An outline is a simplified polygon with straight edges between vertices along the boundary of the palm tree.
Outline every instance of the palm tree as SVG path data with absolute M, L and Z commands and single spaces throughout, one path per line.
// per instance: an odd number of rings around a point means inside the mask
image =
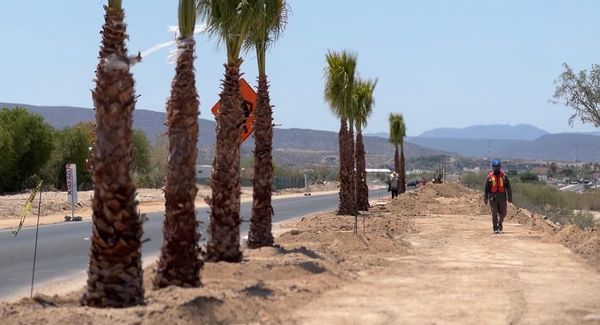
M 390 132 L 390 136 L 389 141 L 395 145 L 395 153 L 394 158 L 395 166 L 394 170 L 399 176 L 400 185 L 399 188 L 400 193 L 404 193 L 406 181 L 405 180 L 404 153 L 403 149 L 404 139 L 406 133 L 406 129 L 403 118 L 402 114 L 397 114 L 391 113 L 389 116 Z M 398 148 L 400 146 L 401 152 L 400 157 Z
M 282 34 L 287 22 L 288 6 L 285 0 L 254 0 L 252 4 L 254 15 L 254 22 L 246 43 L 247 49 L 254 48 L 256 52 L 258 67 L 258 87 L 255 113 L 255 134 L 253 200 L 251 223 L 248 235 L 248 248 L 255 248 L 273 245 L 272 224 L 273 209 L 271 200 L 273 167 L 272 160 L 272 140 L 273 136 L 272 121 L 272 109 L 270 101 L 266 71 L 266 52 L 269 46 Z
M 134 80 L 129 70 L 132 60 L 128 57 L 125 42 L 127 37 L 121 0 L 109 0 L 105 10 L 105 20 L 102 31 L 102 42 L 96 74 L 96 85 L 92 93 L 96 116 L 96 133 L 94 146 L 93 173 L 94 194 L 92 203 L 93 221 L 87 287 L 81 299 L 83 305 L 98 307 L 123 307 L 144 304 L 143 278 L 141 256 L 142 221 L 137 211 L 137 204 L 134 199 L 136 189 L 132 179 L 132 145 L 133 139 L 132 118 L 135 102 Z
M 366 169 L 365 152 L 362 133 L 362 129 L 367 123 L 369 116 L 371 115 L 374 104 L 374 99 L 373 95 L 377 80 L 359 80 L 356 85 L 354 97 L 355 103 L 356 120 L 355 121 L 357 133 L 356 138 L 356 189 L 358 210 L 367 211 L 370 206 L 368 199 L 368 188 L 366 180 Z
M 176 72 L 171 85 L 171 95 L 167 102 L 167 110 L 169 146 L 169 155 L 165 191 L 165 216 L 163 230 L 164 241 L 162 247 L 156 275 L 154 279 L 154 287 L 160 288 L 172 285 L 184 287 L 200 287 L 200 270 L 203 264 L 198 255 L 198 243 L 199 239 L 198 224 L 195 213 L 195 200 L 197 191 L 196 182 L 196 168 L 198 129 L 198 110 L 199 102 L 195 84 L 194 55 L 195 41 L 193 37 L 196 17 L 196 0 L 179 0 L 179 28 L 180 34 L 177 38 L 178 56 L 176 66 Z
M 325 85 L 324 98 L 329 103 L 331 111 L 340 119 L 339 144 L 340 170 L 340 202 L 338 214 L 343 215 L 355 215 L 357 211 L 354 186 L 355 180 L 353 176 L 354 168 L 353 141 L 348 124 L 349 120 L 353 121 L 353 91 L 355 84 L 355 79 L 357 60 L 357 55 L 346 51 L 339 52 L 329 51 L 326 56 L 327 66 L 325 69 Z
M 220 113 L 216 119 L 216 143 L 211 180 L 212 196 L 209 201 L 211 210 L 209 227 L 210 237 L 207 246 L 207 260 L 216 262 L 220 261 L 239 262 L 242 256 L 239 245 L 240 241 L 240 155 L 241 133 L 244 114 L 241 106 L 242 100 L 239 87 L 240 67 L 243 61 L 240 57 L 240 52 L 252 24 L 252 11 L 247 0 L 200 0 L 198 7 L 198 13 L 206 22 L 209 34 L 216 37 L 225 44 L 227 52 L 227 59 L 220 97 L 221 106 Z

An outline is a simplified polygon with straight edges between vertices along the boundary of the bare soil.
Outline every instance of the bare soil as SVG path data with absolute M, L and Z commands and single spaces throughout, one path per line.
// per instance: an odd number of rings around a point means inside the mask
M 60 296 L 40 295 L 33 299 L 26 298 L 14 303 L 0 303 L 0 324 L 78 323 L 109 324 L 360 324 L 436 324 L 600 324 L 600 250 L 597 230 L 584 232 L 572 227 L 556 228 L 541 218 L 512 206 L 502 236 L 491 233 L 490 217 L 478 194 L 454 184 L 437 184 L 423 187 L 417 192 L 402 195 L 388 204 L 374 206 L 365 218 L 359 217 L 356 235 L 354 217 L 326 213 L 311 216 L 277 225 L 277 247 L 245 251 L 243 263 L 207 263 L 202 274 L 204 287 L 195 289 L 169 288 L 156 291 L 146 287 L 146 306 L 123 309 L 96 309 L 78 306 L 82 289 Z M 145 283 L 149 283 L 155 268 L 150 265 L 145 272 Z

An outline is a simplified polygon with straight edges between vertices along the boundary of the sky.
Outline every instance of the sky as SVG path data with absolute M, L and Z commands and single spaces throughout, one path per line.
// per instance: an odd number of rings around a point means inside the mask
M 476 124 L 531 124 L 551 132 L 573 132 L 594 131 L 593 126 L 576 123 L 572 129 L 567 122 L 572 110 L 550 102 L 564 61 L 576 70 L 590 69 L 593 64 L 600 64 L 598 33 L 600 29 L 600 0 L 505 0 L 501 1 L 461 0 L 448 1 L 352 0 L 288 0 L 292 10 L 285 32 L 267 55 L 267 67 L 275 121 L 283 128 L 304 128 L 337 131 L 340 126 L 323 99 L 325 56 L 328 50 L 350 50 L 358 54 L 358 71 L 362 78 L 378 78 L 374 109 L 365 133 L 386 132 L 388 128 L 387 118 L 390 112 L 402 113 L 411 137 L 437 127 L 464 127 Z M 97 0 L 26 1 L 16 0 L 0 0 L 0 101 L 35 105 L 93 107 L 91 92 L 98 53 L 105 1 Z M 123 0 L 129 36 L 128 47 L 131 55 L 175 38 L 169 26 L 177 25 L 177 0 Z M 164 111 L 175 66 L 166 62 L 170 49 L 163 49 L 147 56 L 143 61 L 132 68 L 139 97 L 136 108 Z M 201 105 L 201 118 L 212 119 L 210 109 L 218 99 L 226 54 L 224 48 L 204 33 L 196 36 L 196 76 Z M 255 53 L 244 54 L 243 73 L 250 84 L 255 85 L 257 72 Z

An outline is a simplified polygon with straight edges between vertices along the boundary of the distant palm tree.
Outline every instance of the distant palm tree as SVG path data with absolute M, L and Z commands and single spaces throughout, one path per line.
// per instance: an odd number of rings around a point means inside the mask
M 286 25 L 289 9 L 285 0 L 254 0 L 250 2 L 254 13 L 253 24 L 246 43 L 247 49 L 254 48 L 256 52 L 258 67 L 258 87 L 255 114 L 254 136 L 255 140 L 254 163 L 253 201 L 251 222 L 248 237 L 248 248 L 255 248 L 273 245 L 272 222 L 273 209 L 271 200 L 272 190 L 273 165 L 272 158 L 272 141 L 273 135 L 272 120 L 272 109 L 270 101 L 266 71 L 266 52 L 268 48 L 282 33 Z
M 240 56 L 242 46 L 253 23 L 252 10 L 247 0 L 200 0 L 198 6 L 198 13 L 206 22 L 209 34 L 216 37 L 225 45 L 227 53 L 227 59 L 220 97 L 221 109 L 217 118 L 215 154 L 211 178 L 212 196 L 209 201 L 211 210 L 209 227 L 210 237 L 207 246 L 207 259 L 214 262 L 218 261 L 239 262 L 242 256 L 239 245 L 240 241 L 240 154 L 241 135 L 244 115 L 239 85 L 240 67 L 243 61 Z
M 354 94 L 356 118 L 355 123 L 357 132 L 356 139 L 356 189 L 358 210 L 367 211 L 370 206 L 368 199 L 368 188 L 366 180 L 366 165 L 365 152 L 362 133 L 362 128 L 367 125 L 368 119 L 372 112 L 372 109 L 375 103 L 373 95 L 377 82 L 377 80 L 359 80 L 356 85 Z
M 404 161 L 404 152 L 403 148 L 404 142 L 404 138 L 406 134 L 406 129 L 403 118 L 402 114 L 397 114 L 391 113 L 389 117 L 390 131 L 390 136 L 389 141 L 395 145 L 395 153 L 394 158 L 395 166 L 394 170 L 399 176 L 399 180 L 400 184 L 399 189 L 400 193 L 404 193 L 406 184 Z M 399 155 L 398 145 L 400 149 L 401 154 Z
M 124 307 L 144 304 L 143 275 L 141 257 L 142 220 L 137 212 L 137 204 L 134 199 L 136 189 L 132 179 L 132 144 L 133 140 L 132 115 L 135 104 L 135 94 L 133 77 L 129 70 L 131 63 L 125 44 L 127 37 L 121 0 L 109 0 L 105 10 L 105 20 L 102 31 L 102 42 L 96 74 L 96 86 L 92 92 L 92 96 L 96 113 L 96 123 L 92 178 L 94 186 L 94 194 L 92 203 L 93 221 L 87 287 L 81 299 L 83 305 L 98 307 Z
M 339 52 L 329 51 L 326 56 L 327 66 L 325 69 L 325 85 L 324 98 L 329 103 L 331 111 L 340 119 L 339 144 L 340 174 L 340 202 L 338 214 L 343 215 L 355 215 L 357 211 L 355 196 L 355 178 L 353 177 L 354 171 L 353 139 L 348 126 L 348 121 L 354 121 L 353 108 L 353 90 L 355 86 L 355 80 L 357 60 L 357 55 L 346 51 Z
M 194 56 L 195 41 L 193 37 L 196 17 L 196 0 L 179 0 L 179 28 L 180 34 L 177 38 L 178 55 L 175 74 L 171 87 L 171 94 L 167 104 L 167 110 L 169 145 L 169 155 L 165 191 L 165 216 L 163 230 L 164 240 L 154 282 L 156 289 L 172 285 L 184 287 L 200 287 L 200 270 L 203 264 L 198 255 L 198 243 L 199 239 L 198 224 L 195 213 L 195 200 L 197 191 L 196 182 L 196 168 L 198 129 L 198 110 L 199 102 L 195 83 Z

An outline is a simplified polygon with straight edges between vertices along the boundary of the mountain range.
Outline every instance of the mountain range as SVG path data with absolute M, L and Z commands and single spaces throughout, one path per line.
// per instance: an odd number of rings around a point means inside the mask
M 336 165 L 338 154 L 338 136 L 336 132 L 295 128 L 291 129 L 274 128 L 273 151 L 274 160 L 278 163 L 302 166 L 317 163 Z M 0 103 L 0 108 L 13 108 L 19 106 L 42 116 L 48 124 L 57 129 L 71 126 L 84 121 L 93 121 L 95 118 L 93 109 L 86 108 L 63 106 L 39 106 L 9 103 Z M 138 128 L 145 132 L 151 141 L 159 140 L 166 131 L 166 113 L 140 109 L 136 109 L 133 114 L 134 128 Z M 379 137 L 365 136 L 364 141 L 367 152 L 367 163 L 371 167 L 393 166 L 393 158 L 394 148 L 386 139 Z M 212 152 L 215 141 L 215 121 L 206 119 L 200 117 L 198 146 L 200 150 L 199 163 L 210 163 L 212 159 Z M 405 143 L 405 151 L 407 158 L 414 157 L 450 154 L 448 151 L 430 149 L 411 143 Z M 241 150 L 243 156 L 251 156 L 254 147 L 253 136 L 243 143 Z
M 407 137 L 405 144 L 405 151 L 407 158 L 445 154 L 479 158 L 487 157 L 522 159 L 600 162 L 600 132 L 552 134 L 533 126 L 522 124 L 517 126 L 503 125 L 478 125 L 466 128 L 446 128 L 434 129 L 415 137 Z M 290 129 L 275 128 L 274 132 L 273 153 L 275 161 L 286 164 L 305 165 L 322 162 L 336 164 L 338 153 L 337 132 L 294 128 Z M 43 116 L 50 125 L 56 128 L 61 128 L 74 125 L 79 122 L 94 120 L 94 110 L 87 108 L 60 106 L 37 106 L 21 104 L 0 103 L 0 108 L 20 106 Z M 364 141 L 368 152 L 367 161 L 371 167 L 389 166 L 393 164 L 393 147 L 387 140 L 388 134 L 384 132 L 369 134 L 365 134 Z M 134 127 L 142 129 L 153 142 L 166 132 L 166 113 L 137 109 L 134 113 Z M 201 151 L 200 156 L 204 163 L 212 162 L 212 150 L 215 140 L 215 123 L 211 116 L 211 120 L 199 118 L 200 131 L 198 145 Z M 254 145 L 252 136 L 241 147 L 242 156 L 251 156 Z
M 424 138 L 449 138 L 472 139 L 489 139 L 512 140 L 534 140 L 544 135 L 548 134 L 548 132 L 534 126 L 524 124 L 514 125 L 493 124 L 489 125 L 478 125 L 461 128 L 439 128 L 424 132 L 417 137 Z
M 600 132 L 574 133 L 564 133 L 552 134 L 534 126 L 523 124 L 514 126 L 495 124 L 493 125 L 478 125 L 465 128 L 440 128 L 425 132 L 415 137 L 407 137 L 407 141 L 429 148 L 457 153 L 462 156 L 480 158 L 484 157 L 493 158 L 492 157 L 534 160 L 585 161 L 600 162 Z M 376 133 L 372 135 L 388 138 L 388 133 Z

